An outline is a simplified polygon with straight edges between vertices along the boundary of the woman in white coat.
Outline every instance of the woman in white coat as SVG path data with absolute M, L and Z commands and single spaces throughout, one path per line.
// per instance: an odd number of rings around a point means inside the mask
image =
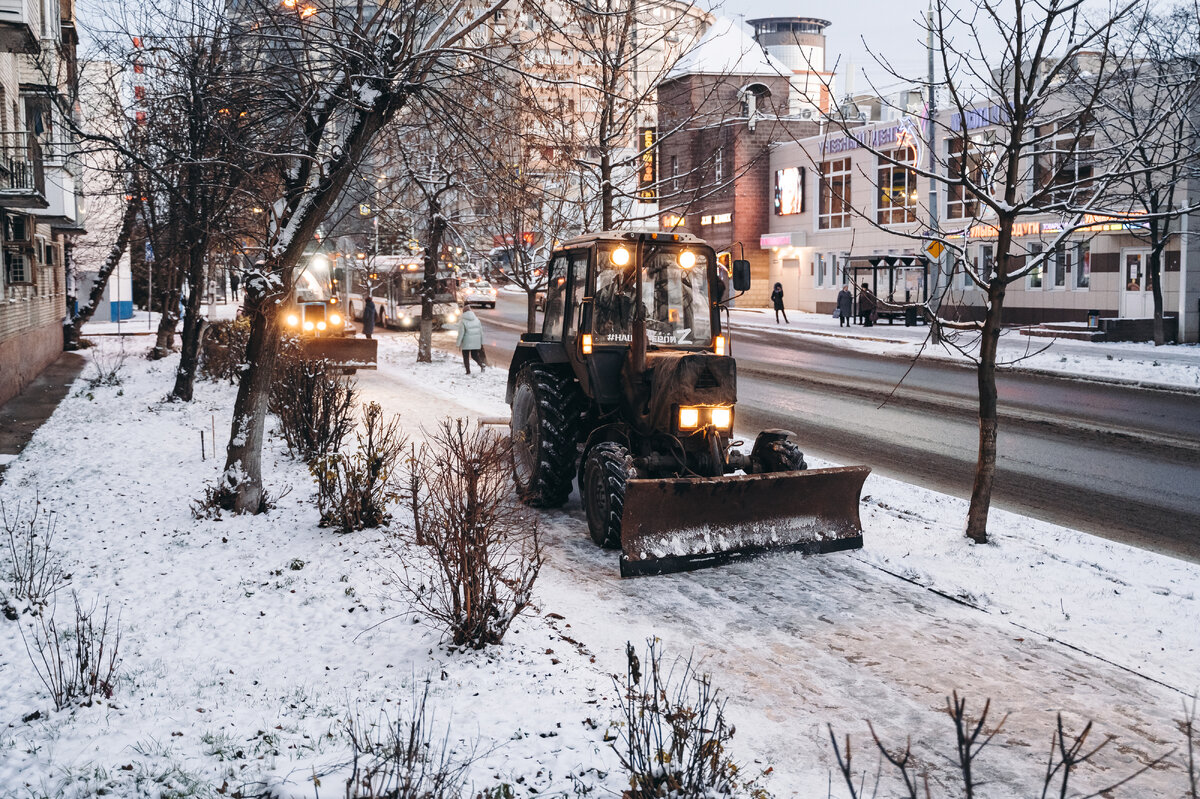
M 487 367 L 486 358 L 483 351 L 483 336 L 482 325 L 474 312 L 469 307 L 464 310 L 459 322 L 457 338 L 457 346 L 462 350 L 463 362 L 466 373 L 470 375 L 470 362 L 473 358 L 482 371 Z

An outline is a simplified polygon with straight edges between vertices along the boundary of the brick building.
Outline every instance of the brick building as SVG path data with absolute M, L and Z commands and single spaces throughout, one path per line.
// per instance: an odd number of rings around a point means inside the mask
M 660 227 L 701 236 L 719 252 L 727 252 L 751 262 L 752 287 L 744 302 L 750 305 L 765 305 L 770 292 L 769 252 L 759 246 L 760 235 L 769 226 L 770 206 L 765 200 L 771 193 L 769 151 L 772 143 L 810 136 L 818 131 L 814 113 L 795 97 L 794 70 L 764 50 L 738 23 L 720 19 L 676 66 L 658 88 Z

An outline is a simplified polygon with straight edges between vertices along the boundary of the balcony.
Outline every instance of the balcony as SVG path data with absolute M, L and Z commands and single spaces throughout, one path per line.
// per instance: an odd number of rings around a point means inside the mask
M 51 224 L 55 229 L 77 232 L 81 231 L 83 219 L 80 209 L 80 199 L 72 160 L 61 157 L 55 158 L 48 155 L 44 165 L 45 180 L 44 187 L 45 208 L 32 209 L 28 212 L 39 219 L 38 221 Z
M 0 132 L 0 208 L 17 208 L 46 209 L 49 204 L 46 197 L 46 179 L 41 149 L 34 135 L 24 132 Z
M 40 5 L 34 0 L 0 0 L 0 52 L 35 54 L 39 51 Z

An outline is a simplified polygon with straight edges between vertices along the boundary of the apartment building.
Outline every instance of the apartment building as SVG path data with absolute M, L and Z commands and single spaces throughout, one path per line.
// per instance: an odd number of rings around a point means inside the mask
M 71 255 L 70 236 L 82 230 L 82 207 L 77 165 L 66 124 L 62 124 L 59 100 L 76 80 L 75 50 L 77 43 L 73 0 L 0 0 L 0 222 L 4 268 L 0 280 L 4 302 L 0 304 L 0 403 L 14 396 L 62 351 L 62 322 L 67 312 L 65 264 Z

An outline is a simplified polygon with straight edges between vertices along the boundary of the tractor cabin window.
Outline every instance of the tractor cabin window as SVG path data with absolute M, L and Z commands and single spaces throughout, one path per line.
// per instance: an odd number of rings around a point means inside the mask
M 543 327 L 543 340 L 550 341 L 557 341 L 562 340 L 564 316 L 564 296 L 568 274 L 569 258 L 565 255 L 559 255 L 552 262 L 548 278 Z
M 651 245 L 644 248 L 644 263 L 641 272 L 643 302 L 648 344 L 693 347 L 709 347 L 713 337 L 708 280 L 709 260 L 704 252 L 689 249 L 690 258 L 680 258 L 684 250 L 678 247 L 659 247 Z M 592 331 L 595 345 L 631 343 L 638 288 L 638 270 L 633 260 L 617 266 L 612 259 L 614 247 L 597 249 Z

